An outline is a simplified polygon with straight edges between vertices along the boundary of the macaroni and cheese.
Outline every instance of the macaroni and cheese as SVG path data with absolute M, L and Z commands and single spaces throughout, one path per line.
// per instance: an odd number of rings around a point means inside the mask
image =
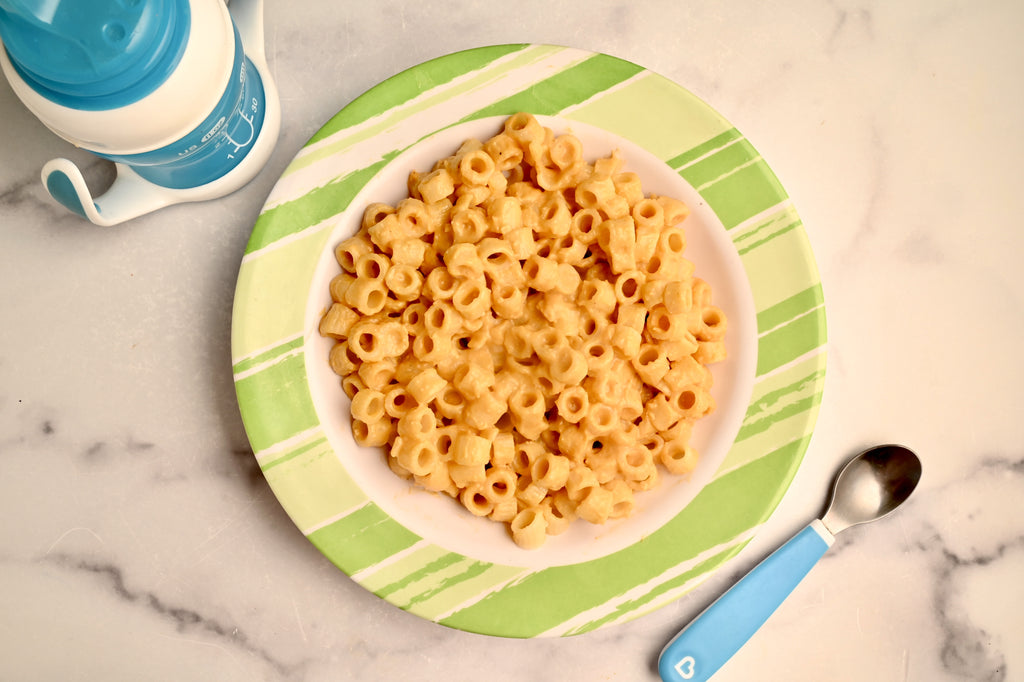
M 694 423 L 715 408 L 708 365 L 725 358 L 726 317 L 685 255 L 687 205 L 677 199 L 645 194 L 636 174 L 625 171 L 618 153 L 587 162 L 579 140 L 570 133 L 557 135 L 526 113 L 508 117 L 501 131 L 486 141 L 470 140 L 427 172 L 410 172 L 407 196 L 395 205 L 375 203 L 365 208 L 359 233 L 335 247 L 341 271 L 329 284 L 333 303 L 321 317 L 319 332 L 336 340 L 328 360 L 350 399 L 353 434 L 359 445 L 385 447 L 388 466 L 399 476 L 458 500 L 472 514 L 507 524 L 515 544 L 535 549 L 579 518 L 598 525 L 632 513 L 635 493 L 657 486 L 661 470 L 681 475 L 692 471 L 699 457 L 689 442 Z

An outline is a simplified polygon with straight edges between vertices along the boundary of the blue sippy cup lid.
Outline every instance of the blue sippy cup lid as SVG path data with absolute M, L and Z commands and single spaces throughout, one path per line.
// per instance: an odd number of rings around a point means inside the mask
M 18 74 L 36 91 L 53 101 L 72 108 L 98 110 L 120 107 L 141 99 L 161 85 L 178 63 L 188 40 L 190 14 L 187 0 L 0 0 L 0 37 Z

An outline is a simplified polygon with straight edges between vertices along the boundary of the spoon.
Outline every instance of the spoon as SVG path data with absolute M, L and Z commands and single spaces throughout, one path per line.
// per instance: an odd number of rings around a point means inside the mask
M 659 672 L 664 682 L 696 682 L 709 679 L 765 622 L 830 547 L 836 534 L 852 526 L 880 519 L 894 510 L 908 498 L 918 483 L 922 472 L 921 462 L 911 450 L 898 445 L 880 445 L 862 452 L 847 463 L 837 476 L 826 512 L 822 518 L 815 520 L 762 562 L 704 611 L 668 643 L 659 657 Z

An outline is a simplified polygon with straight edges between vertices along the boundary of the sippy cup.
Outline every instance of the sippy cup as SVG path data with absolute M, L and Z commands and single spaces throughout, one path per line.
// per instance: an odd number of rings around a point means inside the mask
M 108 191 L 93 198 L 79 169 L 68 159 L 53 159 L 42 168 L 42 181 L 52 198 L 97 225 L 113 225 L 169 205 L 217 198 L 237 190 L 252 179 L 266 163 L 277 140 L 280 124 L 280 103 L 264 57 L 262 0 L 232 0 L 229 10 L 222 0 L 0 0 L 0 66 L 18 97 L 51 131 L 74 145 L 114 162 L 117 176 Z

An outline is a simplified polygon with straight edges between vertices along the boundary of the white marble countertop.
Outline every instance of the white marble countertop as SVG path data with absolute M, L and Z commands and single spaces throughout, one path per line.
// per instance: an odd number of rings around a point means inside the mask
M 0 84 L 0 570 L 0 680 L 656 680 L 653 664 L 664 643 L 734 580 L 819 512 L 837 465 L 866 445 L 897 440 L 920 452 L 926 473 L 914 497 L 889 520 L 848 531 L 762 630 L 716 675 L 715 680 L 1024 680 L 1024 515 L 1024 421 L 1019 412 L 1024 363 L 1014 350 L 1024 338 L 1023 195 L 1017 165 L 1024 156 L 1024 55 L 1019 38 L 1024 6 L 1013 1 L 714 3 L 647 2 L 388 3 L 378 7 L 313 0 L 267 6 L 267 50 L 283 104 L 283 133 L 269 165 L 251 184 L 221 201 L 173 207 L 115 228 L 94 228 L 51 203 L 37 180 L 40 166 L 54 156 L 91 159 L 53 136 Z M 801 213 L 821 270 L 829 323 L 829 368 L 816 434 L 789 492 L 754 541 L 720 572 L 676 603 L 624 625 L 564 639 L 508 640 L 461 633 L 416 618 L 370 595 L 322 557 L 285 516 L 253 460 L 233 391 L 228 343 L 235 278 L 252 223 L 278 174 L 308 137 L 331 115 L 378 81 L 430 58 L 467 47 L 512 42 L 556 43 L 609 53 L 670 77 L 710 103 L 746 135 L 773 167 Z

